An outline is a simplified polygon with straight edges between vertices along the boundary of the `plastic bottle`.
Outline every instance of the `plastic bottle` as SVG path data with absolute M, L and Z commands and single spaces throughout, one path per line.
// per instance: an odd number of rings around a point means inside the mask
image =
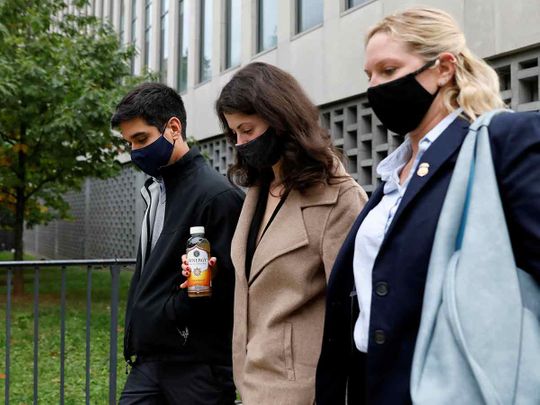
M 212 292 L 211 278 L 212 280 L 211 270 L 208 265 L 210 257 L 210 242 L 204 236 L 205 230 L 203 226 L 197 226 L 189 228 L 191 236 L 187 242 L 187 247 L 186 251 L 187 259 L 191 272 L 188 281 L 188 297 L 206 297 L 211 296 Z

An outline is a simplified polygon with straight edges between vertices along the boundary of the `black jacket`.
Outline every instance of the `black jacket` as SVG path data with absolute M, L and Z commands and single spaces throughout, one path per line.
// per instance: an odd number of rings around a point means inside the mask
M 197 149 L 192 149 L 178 161 L 161 169 L 166 192 L 166 205 L 163 230 L 152 251 L 147 254 L 142 254 L 147 247 L 140 243 L 138 251 L 136 269 L 131 282 L 125 320 L 124 356 L 128 362 L 136 355 L 184 361 L 196 361 L 224 365 L 231 365 L 231 344 L 233 313 L 234 271 L 230 256 L 230 244 L 243 203 L 244 193 L 208 165 Z M 209 298 L 188 298 L 186 290 L 179 290 L 178 285 L 185 279 L 181 274 L 181 257 L 185 252 L 190 226 L 205 226 L 205 235 L 211 245 L 211 255 L 217 257 L 218 269 L 213 280 L 213 295 Z M 147 190 L 155 180 L 149 179 L 144 186 Z

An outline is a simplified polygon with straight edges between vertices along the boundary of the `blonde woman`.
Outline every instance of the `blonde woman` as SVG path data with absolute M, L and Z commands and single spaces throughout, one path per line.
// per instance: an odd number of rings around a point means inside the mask
M 470 124 L 479 114 L 505 106 L 500 97 L 496 72 L 467 48 L 464 36 L 453 19 L 443 11 L 427 8 L 413 8 L 382 19 L 367 35 L 364 70 L 369 79 L 368 98 L 374 112 L 385 126 L 396 133 L 407 135 L 404 143 L 376 167 L 383 181 L 356 220 L 338 255 L 328 283 L 324 339 L 317 372 L 317 405 L 344 404 L 347 396 L 350 404 L 411 404 L 410 375 L 416 339 L 420 323 L 427 270 L 438 220 L 459 151 Z M 492 155 L 516 264 L 540 282 L 540 135 L 540 113 L 502 113 L 494 118 L 489 127 Z

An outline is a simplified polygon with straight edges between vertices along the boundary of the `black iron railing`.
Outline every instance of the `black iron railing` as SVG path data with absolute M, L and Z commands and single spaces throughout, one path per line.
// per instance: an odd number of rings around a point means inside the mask
M 33 403 L 38 404 L 38 382 L 39 372 L 38 368 L 39 350 L 39 290 L 40 274 L 44 268 L 61 268 L 60 303 L 60 385 L 60 404 L 64 404 L 65 392 L 65 375 L 66 293 L 66 273 L 70 267 L 86 267 L 87 271 L 86 286 L 86 337 L 85 392 L 86 404 L 90 404 L 90 356 L 91 352 L 90 337 L 91 329 L 90 325 L 91 313 L 92 271 L 96 268 L 109 267 L 111 279 L 110 326 L 109 371 L 109 404 L 115 404 L 117 391 L 117 362 L 119 295 L 119 281 L 120 271 L 127 266 L 134 266 L 135 259 L 102 259 L 98 260 L 63 260 L 29 261 L 20 262 L 12 261 L 0 262 L 0 270 L 5 270 L 6 274 L 5 351 L 5 404 L 8 405 L 10 400 L 10 378 L 12 307 L 14 271 L 21 270 L 25 272 L 34 271 L 33 308 L 34 333 L 33 338 Z

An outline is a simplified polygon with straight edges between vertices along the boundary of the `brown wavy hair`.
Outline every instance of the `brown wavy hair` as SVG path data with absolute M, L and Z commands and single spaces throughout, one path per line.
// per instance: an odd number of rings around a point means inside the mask
M 234 145 L 236 141 L 236 136 L 227 124 L 224 114 L 242 113 L 249 115 L 256 114 L 266 121 L 275 132 L 283 144 L 280 171 L 281 179 L 286 193 L 294 189 L 302 192 L 317 184 L 330 184 L 344 177 L 337 172 L 341 153 L 333 146 L 329 132 L 320 126 L 318 109 L 309 99 L 295 78 L 288 73 L 274 66 L 264 63 L 256 62 L 248 65 L 237 72 L 222 90 L 215 107 L 227 139 Z M 261 171 L 246 164 L 236 153 L 235 162 L 228 170 L 228 178 L 241 186 L 250 187 L 264 180 L 270 180 L 274 177 L 271 168 Z

